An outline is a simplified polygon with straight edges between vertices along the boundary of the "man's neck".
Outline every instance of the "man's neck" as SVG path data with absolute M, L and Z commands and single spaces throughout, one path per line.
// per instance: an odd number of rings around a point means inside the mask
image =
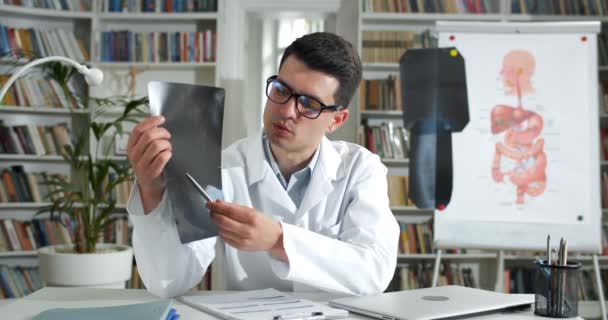
M 277 147 L 270 144 L 270 148 L 273 156 L 281 173 L 286 180 L 289 180 L 292 174 L 306 167 L 309 163 L 315 154 L 316 150 L 319 146 L 308 150 L 296 153 L 287 151 L 283 149 Z

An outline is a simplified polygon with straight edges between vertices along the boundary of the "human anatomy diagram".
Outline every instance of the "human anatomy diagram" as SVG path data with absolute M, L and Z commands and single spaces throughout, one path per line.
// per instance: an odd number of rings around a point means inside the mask
M 495 153 L 492 165 L 492 178 L 497 183 L 502 183 L 508 179 L 515 187 L 516 196 L 515 200 L 516 204 L 524 204 L 526 195 L 536 197 L 542 195 L 546 187 L 546 175 L 547 159 L 544 150 L 544 139 L 540 137 L 543 127 L 543 117 L 536 112 L 527 110 L 522 106 L 522 96 L 533 93 L 534 89 L 531 82 L 531 78 L 535 70 L 535 58 L 531 53 L 525 50 L 512 50 L 504 56 L 502 69 L 500 73 L 505 90 L 505 95 L 517 95 L 517 107 L 501 104 L 494 106 L 491 111 L 491 132 L 495 135 L 504 134 L 500 142 L 495 143 Z

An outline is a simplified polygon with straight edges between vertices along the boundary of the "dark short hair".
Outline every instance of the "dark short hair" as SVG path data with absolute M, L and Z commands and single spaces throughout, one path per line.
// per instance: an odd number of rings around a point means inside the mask
M 286 48 L 280 62 L 279 70 L 287 58 L 292 54 L 313 70 L 321 72 L 336 78 L 339 82 L 339 86 L 337 90 L 334 94 L 334 99 L 337 105 L 347 107 L 361 81 L 362 73 L 362 68 L 359 56 L 351 44 L 340 36 L 326 32 L 318 32 L 305 35 L 297 39 Z

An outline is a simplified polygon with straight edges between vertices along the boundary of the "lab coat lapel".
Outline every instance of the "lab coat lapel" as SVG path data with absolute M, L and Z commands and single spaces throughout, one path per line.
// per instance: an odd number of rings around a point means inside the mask
M 264 196 L 287 211 L 293 214 L 296 212 L 296 207 L 286 191 L 282 186 L 270 167 L 265 158 L 263 147 L 262 131 L 261 133 L 255 136 L 247 143 L 246 155 L 246 168 L 248 179 L 248 188 L 251 189 L 256 184 L 260 184 L 256 187 L 263 191 Z M 257 208 L 255 209 L 263 210 L 263 208 Z
M 297 212 L 297 219 L 299 219 L 307 212 L 328 196 L 333 189 L 333 181 L 342 178 L 344 174 L 341 164 L 341 160 L 340 156 L 331 143 L 326 137 L 323 137 L 320 147 L 320 151 L 318 161 L 313 172 L 311 179 L 301 204 Z

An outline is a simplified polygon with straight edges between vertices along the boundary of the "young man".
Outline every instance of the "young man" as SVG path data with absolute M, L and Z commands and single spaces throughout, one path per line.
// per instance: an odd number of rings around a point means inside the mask
M 319 290 L 363 295 L 380 293 L 385 290 L 394 273 L 398 248 L 399 228 L 388 204 L 386 170 L 378 156 L 355 144 L 329 141 L 325 136 L 339 128 L 348 118 L 348 105 L 361 79 L 361 64 L 358 56 L 350 44 L 338 36 L 328 33 L 314 33 L 299 38 L 287 48 L 282 58 L 278 75 L 268 78 L 263 132 L 238 141 L 222 152 L 222 185 L 225 201 L 216 201 L 207 205 L 218 228 L 220 245 L 224 258 L 224 277 L 228 290 L 250 290 L 270 287 L 285 291 L 304 291 Z M 162 127 L 163 118 L 152 116 L 135 127 L 129 141 L 128 156 L 138 178 L 128 206 L 134 226 L 133 243 L 139 272 L 148 290 L 159 296 L 168 297 L 182 294 L 198 283 L 215 256 L 216 237 L 181 245 L 172 217 L 171 204 L 163 187 L 162 170 L 171 157 L 170 133 Z

